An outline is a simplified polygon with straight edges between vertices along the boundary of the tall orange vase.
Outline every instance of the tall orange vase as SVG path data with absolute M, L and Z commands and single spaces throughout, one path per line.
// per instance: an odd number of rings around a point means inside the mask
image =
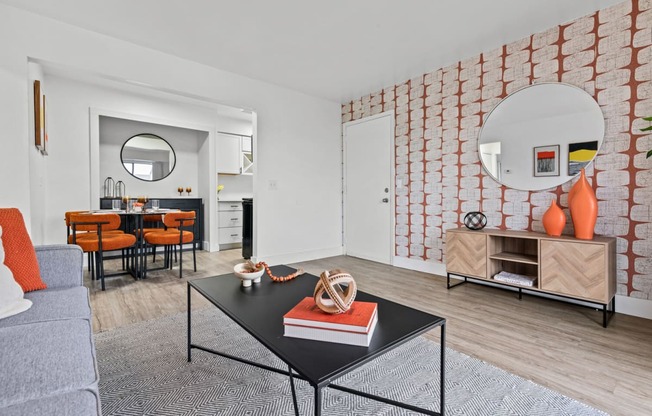
M 566 223 L 566 217 L 563 211 L 557 204 L 555 199 L 553 199 L 549 208 L 543 216 L 542 220 L 543 224 L 545 230 L 548 235 L 557 237 L 560 236 Z
M 589 240 L 593 239 L 595 225 L 597 220 L 598 206 L 596 196 L 585 175 L 584 169 L 582 168 L 580 178 L 569 192 L 569 203 L 571 216 L 575 231 L 575 238 Z

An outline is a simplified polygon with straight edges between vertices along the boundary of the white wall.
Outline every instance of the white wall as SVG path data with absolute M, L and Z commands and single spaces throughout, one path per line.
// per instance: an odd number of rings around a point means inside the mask
M 102 187 L 104 180 L 110 176 L 117 182 L 121 180 L 125 183 L 126 194 L 133 197 L 140 195 L 146 195 L 152 198 L 169 198 L 178 197 L 177 189 L 179 186 L 192 188 L 191 196 L 198 197 L 199 159 L 199 147 L 207 139 L 207 133 L 188 129 L 109 117 L 100 117 L 100 182 L 98 186 Z M 170 175 L 158 181 L 148 182 L 133 177 L 123 167 L 120 154 L 125 141 L 131 137 L 141 133 L 149 133 L 157 135 L 166 140 L 173 148 L 176 159 L 176 163 Z M 204 167 L 204 174 L 208 173 L 208 167 Z
M 64 242 L 65 226 L 62 220 L 64 212 L 70 210 L 98 208 L 103 182 L 106 176 L 112 176 L 115 181 L 122 180 L 126 185 L 126 191 L 131 196 L 143 195 L 165 197 L 174 197 L 178 186 L 191 186 L 195 197 L 206 198 L 198 193 L 198 156 L 199 140 L 205 140 L 206 132 L 202 132 L 128 120 L 113 122 L 108 118 L 99 118 L 100 133 L 104 124 L 107 146 L 91 146 L 89 135 L 91 120 L 90 108 L 106 111 L 123 111 L 125 118 L 136 115 L 161 120 L 161 123 L 190 123 L 215 125 L 215 109 L 182 104 L 172 101 L 83 83 L 56 76 L 47 76 L 48 96 L 50 148 L 45 186 L 48 203 L 48 208 L 45 214 L 45 232 L 42 242 L 47 244 Z M 153 133 L 162 135 L 183 134 L 182 139 L 174 142 L 180 151 L 179 171 L 175 170 L 168 178 L 157 182 L 147 183 L 131 177 L 120 164 L 120 148 L 123 141 L 140 131 L 141 125 L 149 125 L 148 129 Z M 96 163 L 90 164 L 89 152 L 97 151 Z
M 35 146 L 34 109 L 34 100 L 28 100 L 28 127 L 28 145 L 29 169 L 31 177 L 29 188 L 29 197 L 31 208 L 31 212 L 27 216 L 24 212 L 25 221 L 31 224 L 31 236 L 34 241 L 43 241 L 46 232 L 45 217 L 47 212 L 48 202 L 45 182 L 47 169 L 47 157 L 40 152 Z M 28 90 L 33 93 L 33 86 L 34 80 L 41 80 L 40 86 L 41 94 L 46 94 L 46 110 L 49 114 L 49 92 L 47 89 L 47 84 L 41 66 L 31 62 L 28 66 L 29 77 L 28 78 Z M 10 179 L 12 182 L 16 179 L 12 175 L 6 177 L 3 172 L 2 178 Z M 49 132 L 50 125 L 46 125 L 47 131 Z M 3 180 L 3 184 L 9 181 Z M 0 195 L 0 201 L 4 200 Z
M 28 100 L 30 94 L 27 70 L 28 57 L 149 85 L 194 96 L 205 97 L 233 106 L 253 109 L 257 114 L 256 172 L 254 187 L 257 204 L 255 245 L 258 257 L 273 262 L 287 262 L 341 253 L 341 111 L 339 103 L 311 97 L 301 93 L 212 68 L 58 22 L 0 4 L 0 120 L 3 148 L 0 158 L 0 172 L 3 178 L 13 178 L 0 192 L 0 205 L 19 207 L 28 218 L 31 214 L 28 139 Z M 47 176 L 57 173 L 58 179 L 48 181 L 52 193 L 70 188 L 75 190 L 59 198 L 71 199 L 69 206 L 82 206 L 89 201 L 89 147 L 80 139 L 88 136 L 88 130 L 78 125 L 59 129 L 64 136 L 51 136 L 51 152 L 47 164 Z M 62 218 L 64 209 L 47 207 L 53 218 Z M 268 180 L 276 180 L 278 190 L 269 190 Z M 209 188 L 215 192 L 217 177 L 212 175 Z M 57 121 L 49 120 L 53 128 Z
M 251 119 L 248 120 L 244 119 L 237 119 L 224 115 L 220 115 L 218 109 L 218 116 L 217 120 L 218 126 L 218 130 L 221 132 L 231 133 L 243 135 L 253 135 L 253 123 Z

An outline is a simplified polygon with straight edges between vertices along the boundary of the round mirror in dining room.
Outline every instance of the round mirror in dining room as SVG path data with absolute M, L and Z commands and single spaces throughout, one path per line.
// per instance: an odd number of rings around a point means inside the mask
M 486 116 L 478 140 L 478 152 L 484 168 L 494 179 L 509 188 L 532 191 L 554 188 L 572 179 L 595 158 L 603 142 L 605 129 L 604 117 L 599 105 L 586 91 L 572 85 L 560 83 L 540 83 L 525 87 L 507 96 Z
M 123 145 L 121 151 L 121 159 L 123 166 L 128 173 L 134 177 L 146 181 L 157 181 L 165 178 L 173 171 L 176 164 L 176 156 L 174 150 L 170 144 L 160 136 L 148 133 L 143 133 L 130 137 Z

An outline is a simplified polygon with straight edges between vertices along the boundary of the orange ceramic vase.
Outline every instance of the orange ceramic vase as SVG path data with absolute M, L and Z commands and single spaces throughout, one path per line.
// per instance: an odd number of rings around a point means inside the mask
M 568 194 L 568 205 L 570 208 L 570 204 L 573 197 L 577 190 L 577 186 L 573 186 L 570 190 Z M 588 181 L 586 180 L 585 171 L 583 167 L 580 171 L 580 176 L 578 181 L 575 185 L 582 181 Z
M 544 215 L 542 219 L 544 228 L 548 235 L 556 237 L 560 236 L 566 223 L 566 217 L 563 211 L 557 204 L 555 199 L 553 199 L 549 208 Z
M 569 203 L 571 216 L 575 231 L 575 237 L 579 239 L 589 240 L 593 239 L 595 225 L 597 220 L 598 206 L 595 194 L 584 174 L 584 170 L 582 169 L 580 178 L 573 187 L 569 193 Z

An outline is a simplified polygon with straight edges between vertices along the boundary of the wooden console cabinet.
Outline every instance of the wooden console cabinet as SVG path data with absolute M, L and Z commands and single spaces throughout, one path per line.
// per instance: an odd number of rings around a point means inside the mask
M 446 259 L 448 289 L 457 285 L 450 285 L 450 275 L 463 276 L 466 283 L 470 279 L 519 288 L 519 298 L 523 290 L 549 294 L 602 305 L 603 315 L 603 326 L 607 327 L 608 313 L 615 311 L 616 273 L 616 239 L 609 237 L 596 237 L 592 240 L 581 240 L 569 236 L 553 237 L 540 233 L 520 231 L 488 230 L 474 231 L 464 228 L 446 230 Z M 537 278 L 532 286 L 525 286 L 497 281 L 492 278 L 501 271 Z

